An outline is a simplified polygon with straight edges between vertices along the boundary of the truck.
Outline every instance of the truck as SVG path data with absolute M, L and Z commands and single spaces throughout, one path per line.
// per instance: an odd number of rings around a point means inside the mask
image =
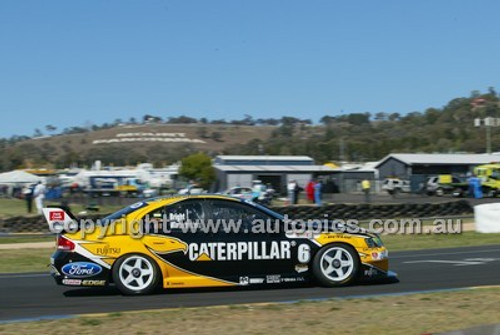
M 500 163 L 492 163 L 478 166 L 474 168 L 474 173 L 481 181 L 482 190 L 484 195 L 490 197 L 497 197 L 500 193 Z
M 463 179 L 450 175 L 440 175 L 427 178 L 426 189 L 429 195 L 435 194 L 437 196 L 442 196 L 446 194 L 451 194 L 456 197 L 461 197 L 466 196 L 469 192 L 469 187 L 470 179 Z M 487 197 L 497 197 L 500 193 L 500 163 L 490 163 L 492 164 L 487 164 L 476 166 L 473 170 L 475 176 L 480 179 L 482 193 Z

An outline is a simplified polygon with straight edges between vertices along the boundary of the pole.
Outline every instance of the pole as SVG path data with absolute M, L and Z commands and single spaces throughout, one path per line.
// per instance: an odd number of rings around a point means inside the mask
M 339 158 L 340 162 L 344 162 L 345 160 L 345 151 L 344 138 L 342 137 L 340 137 L 339 144 Z
M 491 146 L 491 126 L 487 125 L 486 128 L 486 132 L 487 150 L 487 154 L 491 154 L 492 151 Z

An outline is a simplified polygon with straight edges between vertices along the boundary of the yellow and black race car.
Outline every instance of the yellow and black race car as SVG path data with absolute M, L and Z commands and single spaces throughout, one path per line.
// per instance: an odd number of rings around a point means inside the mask
M 56 252 L 51 256 L 51 272 L 57 283 L 70 286 L 105 286 L 113 283 L 124 294 L 149 294 L 158 287 L 172 288 L 231 286 L 247 286 L 263 284 L 275 285 L 316 281 L 325 286 L 339 286 L 349 284 L 360 278 L 373 278 L 388 277 L 388 253 L 378 236 L 356 227 L 349 227 L 318 221 L 312 222 L 289 220 L 284 216 L 251 201 L 216 195 L 202 195 L 150 199 L 131 205 L 97 222 L 78 220 L 68 211 L 63 208 L 44 208 L 44 214 L 52 230 L 58 232 Z

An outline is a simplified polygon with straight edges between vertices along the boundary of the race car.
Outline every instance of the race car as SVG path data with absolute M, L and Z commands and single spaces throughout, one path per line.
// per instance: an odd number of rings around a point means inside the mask
M 129 206 L 96 222 L 78 220 L 65 208 L 50 207 L 42 209 L 51 230 L 57 232 L 57 249 L 51 258 L 51 273 L 57 284 L 82 287 L 115 285 L 124 295 L 150 294 L 160 287 L 165 289 L 176 288 L 267 285 L 277 285 L 312 282 L 331 287 L 351 284 L 359 279 L 374 278 L 386 278 L 393 275 L 388 268 L 388 252 L 378 235 L 356 227 L 352 232 L 346 231 L 346 226 L 325 220 L 312 222 L 288 218 L 252 201 L 217 195 L 195 195 L 156 198 L 142 201 Z

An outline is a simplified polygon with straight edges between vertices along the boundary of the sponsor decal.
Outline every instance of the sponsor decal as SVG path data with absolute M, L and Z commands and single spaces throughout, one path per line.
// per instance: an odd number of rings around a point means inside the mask
M 50 211 L 49 214 L 49 220 L 52 221 L 64 221 L 65 219 L 65 212 L 60 210 L 56 210 L 58 211 Z
M 304 264 L 298 264 L 295 266 L 295 270 L 298 274 L 299 273 L 307 272 L 308 270 L 308 265 Z
M 280 283 L 281 281 L 281 276 L 279 275 L 267 275 L 266 278 L 266 283 L 271 284 L 276 283 Z
M 106 282 L 106 280 L 83 280 L 82 283 L 83 286 L 105 286 Z
M 371 255 L 374 261 L 375 260 L 382 260 L 386 258 L 387 258 L 387 254 L 384 250 L 384 252 L 372 252 Z
M 249 283 L 249 277 L 243 276 L 245 277 L 239 277 L 239 284 L 242 285 L 248 285 Z
M 306 231 L 291 231 L 286 233 L 286 237 L 288 238 L 295 239 L 311 239 L 315 238 L 320 235 L 315 233 L 309 230 L 304 230 Z
M 136 203 L 135 203 L 129 206 L 132 209 L 137 209 L 143 206 L 145 206 L 145 203 L 143 202 L 138 202 Z
M 364 270 L 364 275 L 368 277 L 372 277 L 377 275 L 378 273 L 378 271 L 377 270 L 373 268 L 369 268 L 369 269 Z
M 167 285 L 178 286 L 182 286 L 186 284 L 183 282 L 168 282 Z
M 193 243 L 189 244 L 188 251 L 190 261 L 204 260 L 227 261 L 256 260 L 268 260 L 291 259 L 291 241 L 280 241 L 264 242 L 250 241 L 248 242 L 224 242 L 202 243 Z
M 94 263 L 82 262 L 76 262 L 72 263 L 65 264 L 61 269 L 65 275 L 78 278 L 82 278 L 91 277 L 96 275 L 102 272 L 102 267 Z
M 63 279 L 62 282 L 62 284 L 72 286 L 80 286 L 82 284 L 82 280 L 78 279 Z
M 287 277 L 285 278 L 281 278 L 281 282 L 286 283 L 298 282 L 302 282 L 306 280 L 302 277 Z
M 264 283 L 265 279 L 263 278 L 250 278 L 249 281 L 250 284 L 260 284 Z
M 100 247 L 96 248 L 96 254 L 101 255 L 113 255 L 120 254 L 121 252 L 121 248 L 117 248 L 105 246 L 104 247 Z
M 169 217 L 167 218 L 171 221 L 176 222 L 182 222 L 186 221 L 186 214 L 182 213 L 169 213 Z

